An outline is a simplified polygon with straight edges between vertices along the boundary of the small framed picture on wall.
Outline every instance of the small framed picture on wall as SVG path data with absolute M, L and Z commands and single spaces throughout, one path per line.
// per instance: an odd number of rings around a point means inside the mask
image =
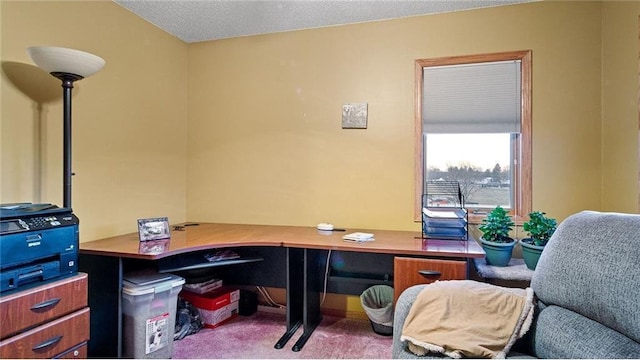
M 138 226 L 139 238 L 141 242 L 146 241 L 155 240 L 170 239 L 170 231 L 168 219 L 167 217 L 158 217 L 160 218 L 138 219 Z

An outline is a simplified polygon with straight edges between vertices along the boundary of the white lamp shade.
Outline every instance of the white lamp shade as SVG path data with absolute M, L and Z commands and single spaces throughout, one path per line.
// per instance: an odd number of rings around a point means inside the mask
M 34 63 L 41 68 L 50 73 L 55 72 L 60 72 L 73 74 L 85 77 L 90 76 L 100 70 L 105 64 L 105 60 L 95 55 L 82 51 L 73 49 L 47 46 L 36 46 L 27 48 L 28 53 Z

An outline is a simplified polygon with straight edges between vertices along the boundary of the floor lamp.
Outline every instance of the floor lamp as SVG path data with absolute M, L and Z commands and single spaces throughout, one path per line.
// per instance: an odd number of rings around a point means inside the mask
M 95 55 L 78 50 L 58 47 L 42 46 L 26 48 L 28 53 L 34 63 L 41 68 L 62 81 L 63 95 L 63 208 L 71 208 L 71 179 L 72 175 L 71 164 L 71 103 L 73 83 L 86 77 L 90 76 L 98 71 L 104 66 L 105 62 L 103 59 Z

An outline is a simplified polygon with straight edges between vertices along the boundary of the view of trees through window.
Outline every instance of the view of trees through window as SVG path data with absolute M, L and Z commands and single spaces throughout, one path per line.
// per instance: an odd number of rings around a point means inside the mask
M 512 173 L 510 165 L 512 161 L 511 147 L 512 134 L 425 134 L 425 153 L 426 181 L 430 182 L 447 181 L 455 181 L 459 183 L 466 206 L 471 209 L 490 208 L 499 205 L 506 208 L 511 208 L 512 200 Z M 454 200 L 441 197 L 429 198 L 430 206 L 446 206 Z

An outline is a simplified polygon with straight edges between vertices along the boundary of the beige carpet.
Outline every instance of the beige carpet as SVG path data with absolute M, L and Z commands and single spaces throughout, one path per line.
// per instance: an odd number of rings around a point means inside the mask
M 214 329 L 206 328 L 195 334 L 174 342 L 173 358 L 183 359 L 190 358 L 258 359 L 340 359 L 344 358 L 353 359 L 361 358 L 372 359 L 391 358 L 392 337 L 379 335 L 373 332 L 370 322 L 365 320 L 349 319 L 328 316 L 324 317 L 301 351 L 294 353 L 291 349 L 302 333 L 301 326 L 283 349 L 275 349 L 274 345 L 285 331 L 285 315 L 261 312 L 247 317 L 238 317 Z

